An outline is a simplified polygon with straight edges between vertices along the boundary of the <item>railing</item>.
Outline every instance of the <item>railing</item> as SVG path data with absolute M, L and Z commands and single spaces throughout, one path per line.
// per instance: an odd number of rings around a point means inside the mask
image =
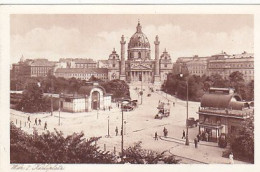
M 213 122 L 214 121 L 208 122 L 206 122 L 201 120 L 200 122 L 199 120 L 199 124 L 209 125 L 214 126 L 221 126 L 221 123 Z
M 232 116 L 243 117 L 247 117 L 253 114 L 253 109 L 236 110 L 226 109 L 228 110 L 221 109 L 217 109 L 203 108 L 199 108 L 199 113 L 202 112 L 202 113 L 206 113 L 218 115 Z

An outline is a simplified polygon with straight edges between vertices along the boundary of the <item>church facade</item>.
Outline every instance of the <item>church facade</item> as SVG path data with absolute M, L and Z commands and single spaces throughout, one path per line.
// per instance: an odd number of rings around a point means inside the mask
M 124 80 L 129 83 L 139 82 L 154 83 L 160 83 L 166 80 L 168 73 L 172 72 L 172 66 L 171 57 L 165 49 L 161 56 L 159 56 L 159 47 L 160 43 L 158 35 L 155 38 L 154 45 L 155 43 L 155 56 L 153 60 L 151 57 L 151 48 L 150 43 L 146 35 L 142 31 L 142 27 L 139 21 L 136 30 L 136 31 L 130 39 L 127 46 L 127 51 L 126 48 L 126 43 L 124 35 L 122 35 L 120 43 L 121 45 L 120 56 L 116 53 L 115 48 L 111 53 L 108 60 L 108 79 L 110 80 L 117 79 Z

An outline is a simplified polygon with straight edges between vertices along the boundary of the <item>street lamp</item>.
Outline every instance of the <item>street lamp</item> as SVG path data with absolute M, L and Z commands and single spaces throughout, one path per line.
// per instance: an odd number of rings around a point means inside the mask
M 108 137 L 110 137 L 109 128 L 109 122 L 110 116 L 108 114 Z
M 189 146 L 187 145 L 189 145 L 188 132 L 188 124 L 187 126 L 188 118 L 188 80 L 186 80 L 186 92 L 187 90 L 186 97 L 186 113 L 187 111 L 186 120 L 186 140 L 185 145 Z M 183 77 L 183 74 L 180 74 L 180 77 Z

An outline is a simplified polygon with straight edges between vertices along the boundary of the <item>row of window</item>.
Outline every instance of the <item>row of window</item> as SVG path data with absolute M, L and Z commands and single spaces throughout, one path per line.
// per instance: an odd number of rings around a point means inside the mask
M 212 67 L 223 68 L 228 66 L 229 67 L 237 68 L 235 67 L 239 68 L 246 67 L 254 67 L 254 65 L 250 63 L 251 64 L 244 63 L 246 64 L 240 64 L 242 63 L 237 64 L 233 63 L 231 64 L 227 63 L 223 63 L 213 64 L 215 63 L 212 64 L 211 62 L 210 67 Z

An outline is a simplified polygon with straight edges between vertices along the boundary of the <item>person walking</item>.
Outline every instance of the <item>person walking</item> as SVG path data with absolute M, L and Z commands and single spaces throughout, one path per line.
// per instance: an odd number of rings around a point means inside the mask
M 46 129 L 47 131 L 47 122 L 45 122 L 44 127 L 44 131 Z
M 208 132 L 205 133 L 206 140 L 208 143 L 209 139 L 209 135 Z
M 198 139 L 196 137 L 194 140 L 195 148 L 197 148 L 198 144 Z
M 37 117 L 35 120 L 35 124 L 33 125 L 37 125 Z
M 163 133 L 164 133 L 164 137 L 166 137 L 166 128 L 164 126 Z
M 116 127 L 115 131 L 116 133 L 116 137 L 118 134 L 118 127 Z
M 39 125 L 41 125 L 41 119 L 39 119 L 38 122 Z
M 28 122 L 32 122 L 30 120 L 30 116 L 28 116 Z
M 232 151 L 229 156 L 229 160 L 230 164 L 234 164 L 233 155 Z
M 185 131 L 183 130 L 182 140 L 184 137 L 185 139 Z
M 155 134 L 155 140 L 158 140 L 158 135 L 156 131 Z

